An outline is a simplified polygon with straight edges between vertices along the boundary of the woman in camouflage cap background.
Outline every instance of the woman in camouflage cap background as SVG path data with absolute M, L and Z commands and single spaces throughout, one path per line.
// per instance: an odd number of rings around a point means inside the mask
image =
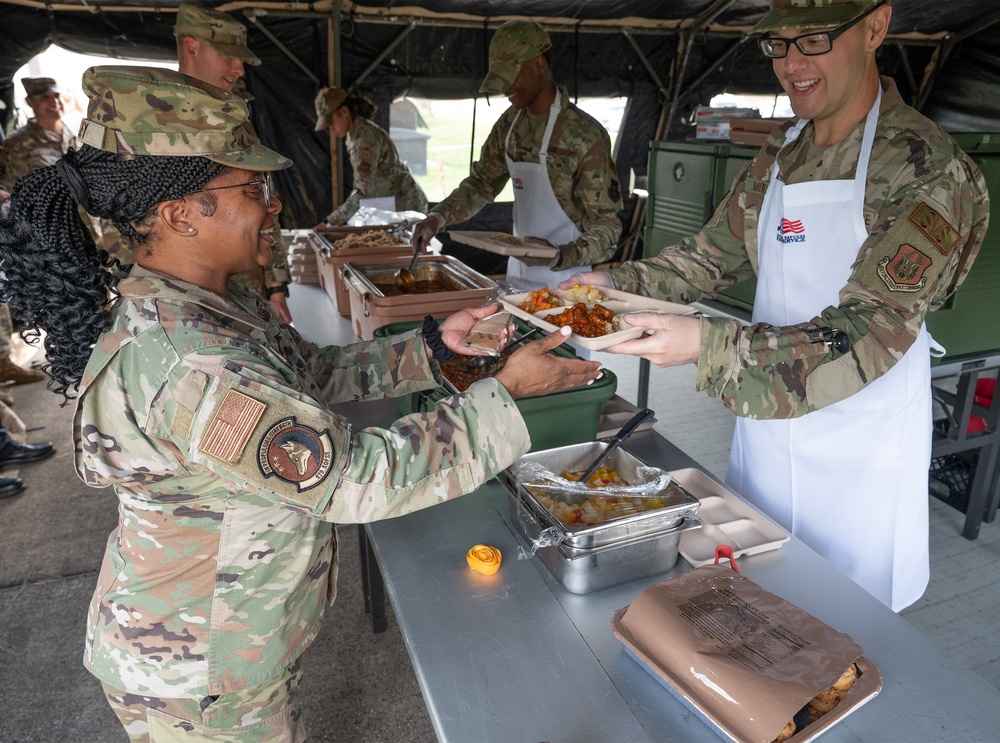
M 403 336 L 320 349 L 274 317 L 267 302 L 227 279 L 269 260 L 270 231 L 281 205 L 270 193 L 268 173 L 291 163 L 258 143 L 246 127 L 246 104 L 230 93 L 169 70 L 134 67 L 97 67 L 83 75 L 90 109 L 80 131 L 84 147 L 17 182 L 9 217 L 0 223 L 0 294 L 25 328 L 44 329 L 52 386 L 66 397 L 78 390 L 74 428 L 77 473 L 91 487 L 113 485 L 119 501 L 119 524 L 110 536 L 88 619 L 84 661 L 133 741 L 304 741 L 297 701 L 301 655 L 318 633 L 325 605 L 336 595 L 336 523 L 363 523 L 424 508 L 471 491 L 529 450 L 531 440 L 513 399 L 582 385 L 598 376 L 599 364 L 545 354 L 566 337 L 558 333 L 520 348 L 500 373 L 441 403 L 429 413 L 406 416 L 389 429 L 357 430 L 328 407 L 336 402 L 410 393 L 437 386 L 438 362 L 456 349 L 475 320 L 496 308 L 466 310 Z M 111 219 L 133 244 L 137 262 L 127 274 L 96 248 L 76 211 L 78 202 L 95 215 Z
M 370 120 L 376 109 L 373 103 L 364 97 L 339 88 L 329 87 L 321 90 L 315 100 L 317 119 L 315 131 L 328 130 L 340 138 L 346 138 L 346 149 L 353 168 L 353 191 L 344 202 L 323 220 L 323 224 L 331 226 L 344 224 L 359 210 L 362 199 L 395 197 L 395 211 L 416 211 L 426 215 L 428 208 L 427 196 L 413 178 L 405 163 L 401 159 L 389 134 Z

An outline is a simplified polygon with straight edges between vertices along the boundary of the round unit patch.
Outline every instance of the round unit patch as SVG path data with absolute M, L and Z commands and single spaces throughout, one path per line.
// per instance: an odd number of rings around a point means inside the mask
M 258 463 L 260 470 L 265 477 L 275 476 L 282 480 L 296 485 L 299 492 L 307 490 L 319 484 L 329 473 L 333 457 L 333 446 L 327 431 L 319 432 L 308 426 L 297 423 L 293 416 L 278 421 L 265 432 L 258 447 Z

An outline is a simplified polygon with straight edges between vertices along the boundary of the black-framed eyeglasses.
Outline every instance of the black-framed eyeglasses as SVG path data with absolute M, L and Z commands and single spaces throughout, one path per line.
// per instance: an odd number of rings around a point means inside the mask
M 758 38 L 758 45 L 764 55 L 769 58 L 778 59 L 786 57 L 791 44 L 794 44 L 801 54 L 805 56 L 816 56 L 828 53 L 832 50 L 834 40 L 880 7 L 886 3 L 882 2 L 877 4 L 854 19 L 830 31 L 807 33 L 791 39 L 764 37 Z
M 271 173 L 264 173 L 261 179 L 243 183 L 217 187 L 205 188 L 192 192 L 193 193 L 234 188 L 246 188 L 260 185 L 259 194 L 255 194 L 256 197 L 262 197 L 265 208 L 271 205 Z

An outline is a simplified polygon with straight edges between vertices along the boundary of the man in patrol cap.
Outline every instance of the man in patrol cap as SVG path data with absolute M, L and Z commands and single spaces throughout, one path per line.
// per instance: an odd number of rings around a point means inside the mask
M 557 249 L 553 257 L 509 258 L 507 280 L 525 290 L 555 285 L 579 268 L 611 259 L 620 231 L 621 192 L 607 132 L 597 121 L 570 102 L 568 91 L 553 81 L 547 58 L 551 43 L 548 33 L 535 21 L 511 21 L 498 28 L 490 44 L 488 72 L 479 90 L 486 93 L 505 94 L 511 105 L 493 128 L 470 175 L 413 230 L 414 247 L 421 248 L 445 226 L 468 219 L 496 197 L 510 178 L 514 185 L 513 234 L 529 242 Z
M 174 32 L 176 38 L 179 72 L 229 91 L 238 92 L 247 97 L 243 91 L 234 91 L 234 87 L 241 86 L 246 64 L 260 66 L 261 60 L 247 47 L 247 30 L 243 24 L 225 13 L 183 2 L 178 8 Z M 279 229 L 276 225 L 273 237 L 271 265 L 238 277 L 244 285 L 268 297 L 275 310 L 286 324 L 293 321 L 287 302 L 290 274 Z
M 245 64 L 260 65 L 262 61 L 247 48 L 247 31 L 244 25 L 227 14 L 183 2 L 178 8 L 174 34 L 176 38 L 179 67 L 180 72 L 230 91 L 244 74 Z
M 926 333 L 925 314 L 941 306 L 965 278 L 982 243 L 989 216 L 986 182 L 974 162 L 935 124 L 904 103 L 892 79 L 877 74 L 876 51 L 888 34 L 892 8 L 879 0 L 775 0 L 755 29 L 760 50 L 769 59 L 797 117 L 775 129 L 701 232 L 649 259 L 630 262 L 610 272 L 578 276 L 573 280 L 688 303 L 750 277 L 758 279 L 751 326 L 726 318 L 636 314 L 624 320 L 654 332 L 608 350 L 642 356 L 660 365 L 697 364 L 697 388 L 721 400 L 739 416 L 726 479 L 739 492 L 896 612 L 920 598 L 928 582 L 928 470 L 931 448 L 930 354 L 941 350 Z

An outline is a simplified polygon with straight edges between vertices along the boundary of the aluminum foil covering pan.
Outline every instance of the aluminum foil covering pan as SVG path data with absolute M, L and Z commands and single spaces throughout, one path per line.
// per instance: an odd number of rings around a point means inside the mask
M 663 507 L 601 522 L 591 526 L 568 526 L 555 517 L 544 504 L 540 493 L 533 492 L 530 483 L 518 482 L 510 469 L 501 478 L 511 496 L 521 499 L 535 516 L 543 528 L 552 528 L 556 533 L 561 547 L 590 549 L 669 530 L 681 524 L 687 516 L 695 516 L 700 506 L 699 500 L 679 484 L 673 481 L 658 495 Z M 607 441 L 593 441 L 526 454 L 520 461 L 537 462 L 554 473 L 582 471 L 607 447 Z M 617 472 L 627 482 L 636 482 L 638 468 L 647 466 L 641 459 L 621 448 L 612 454 L 604 466 Z M 593 490 L 593 496 L 600 496 L 600 490 Z

